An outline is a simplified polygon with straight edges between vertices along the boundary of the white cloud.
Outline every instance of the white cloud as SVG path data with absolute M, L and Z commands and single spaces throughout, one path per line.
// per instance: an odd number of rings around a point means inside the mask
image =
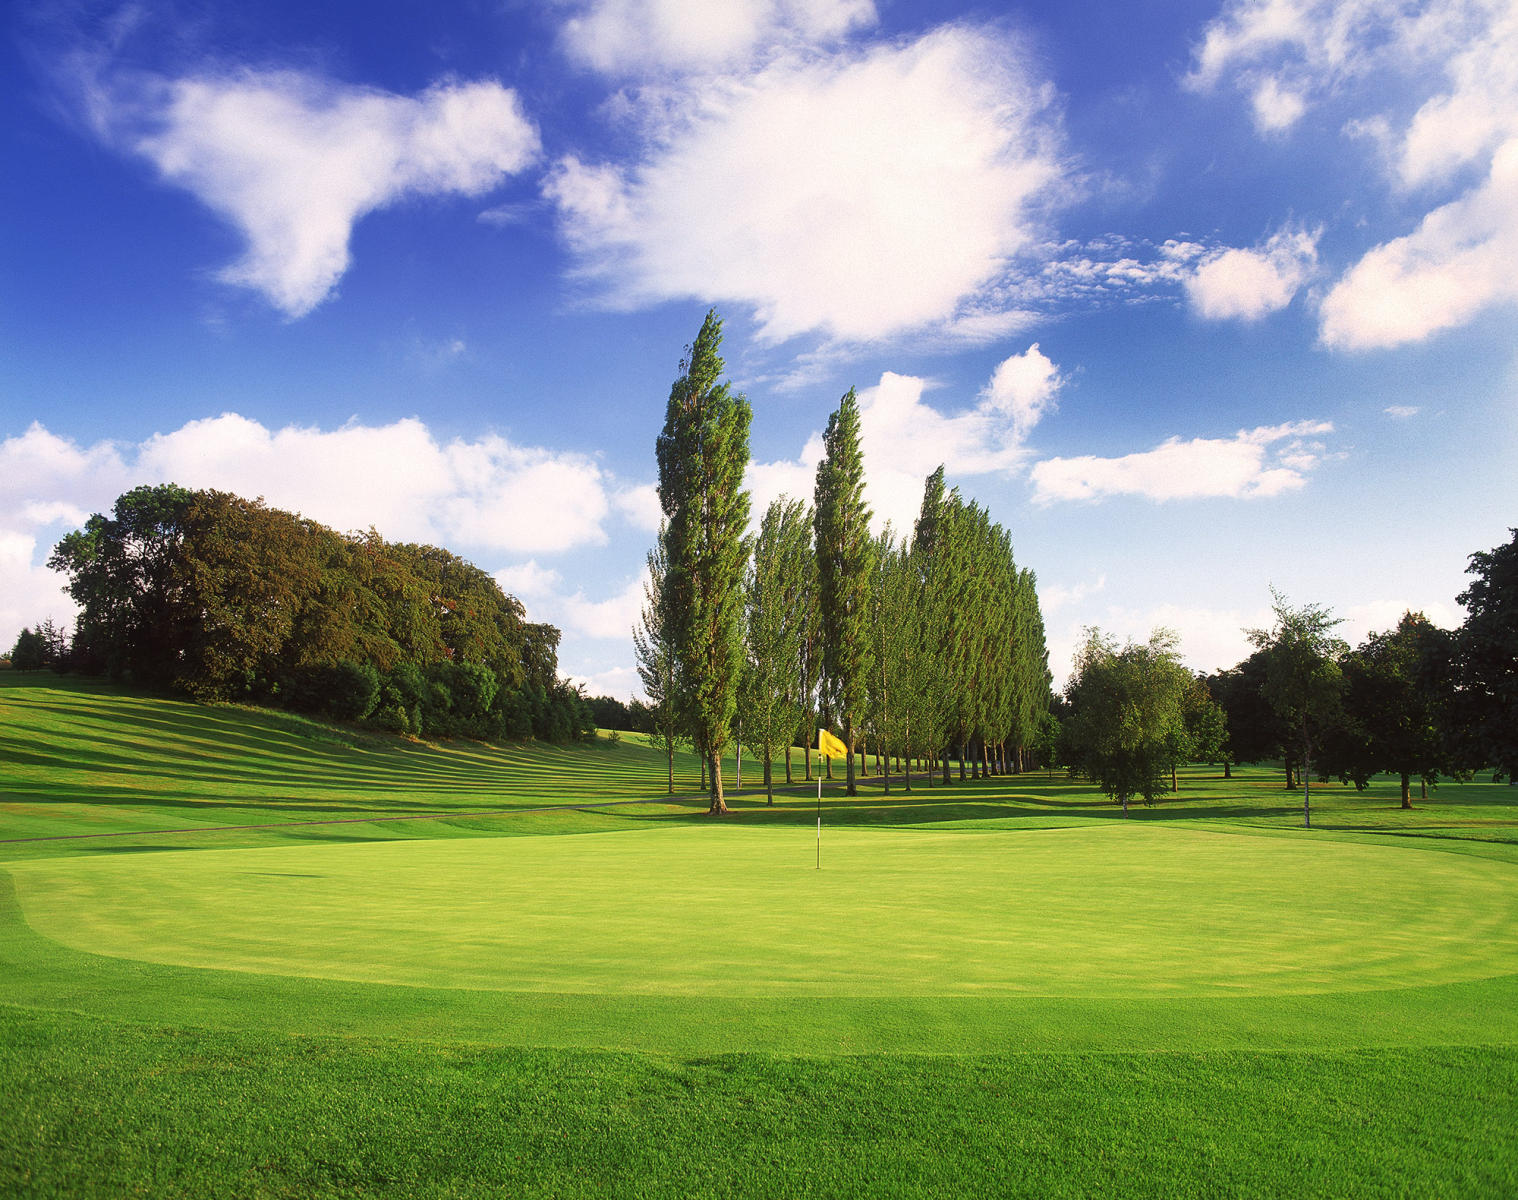
M 1281 230 L 1256 249 L 1227 249 L 1207 255 L 1184 281 L 1186 295 L 1194 311 L 1204 318 L 1252 321 L 1285 307 L 1316 269 L 1318 232 Z
M 1388 600 L 1379 600 L 1348 607 L 1343 612 L 1344 623 L 1338 627 L 1337 634 L 1353 647 L 1363 643 L 1372 632 L 1385 633 L 1394 631 L 1403 616 L 1408 612 L 1421 613 L 1435 626 L 1448 630 L 1456 629 L 1463 623 L 1464 613 L 1452 604 L 1439 600 L 1426 601 L 1421 603 L 1408 598 Z
M 613 503 L 623 516 L 634 528 L 649 532 L 657 533 L 663 516 L 661 503 L 656 485 L 646 484 L 624 488 L 613 495 Z
M 900 534 L 910 531 L 919 512 L 925 478 L 942 463 L 949 477 L 1017 471 L 1029 457 L 1024 438 L 1044 413 L 1051 410 L 1064 381 L 1055 364 L 1035 344 L 999 364 L 974 407 L 947 415 L 923 401 L 929 385 L 925 379 L 885 372 L 876 386 L 858 391 L 861 425 L 861 448 L 866 466 L 865 494 L 878 531 L 888 520 Z M 770 501 L 783 494 L 810 502 L 823 447 L 820 433 L 812 433 L 797 460 L 751 464 L 745 483 L 753 494 L 753 517 L 757 523 Z
M 1458 326 L 1496 303 L 1518 301 L 1518 138 L 1514 138 L 1495 155 L 1487 182 L 1458 199 L 1429 213 L 1414 232 L 1372 249 L 1328 292 L 1321 306 L 1321 338 L 1327 346 L 1352 350 L 1383 348 L 1421 340 L 1438 331 Z
M 302 317 L 329 296 L 349 265 L 349 237 L 354 224 L 365 215 L 411 196 L 484 193 L 533 162 L 539 141 L 514 92 L 493 81 L 437 84 L 415 97 L 340 84 L 297 71 L 253 71 L 172 79 L 108 71 L 81 79 L 96 130 L 109 145 L 150 160 L 165 181 L 186 190 L 243 234 L 247 244 L 243 257 L 219 271 L 222 281 L 254 289 L 290 318 Z
M 1265 132 L 1275 132 L 1291 128 L 1306 110 L 1306 102 L 1300 95 L 1284 89 L 1275 78 L 1266 78 L 1256 89 L 1252 98 L 1256 127 Z
M 571 674 L 568 678 L 572 683 L 583 685 L 585 694 L 590 697 L 605 696 L 628 700 L 642 695 L 641 681 L 634 667 L 619 667 L 605 670 Z
M 742 64 L 752 56 L 777 45 L 809 44 L 836 40 L 856 28 L 872 25 L 877 17 L 872 0 L 725 0 L 721 4 L 702 0 L 586 0 L 573 6 L 577 13 L 565 22 L 562 32 L 563 43 L 572 57 L 597 71 L 617 76 L 666 71 L 708 71 Z
M 1103 591 L 1106 585 L 1106 576 L 1102 573 L 1093 580 L 1072 585 L 1053 585 L 1041 584 L 1039 591 L 1040 607 L 1046 616 L 1063 608 L 1082 603 L 1087 597 Z
M 1397 420 L 1405 420 L 1417 415 L 1422 410 L 1419 406 L 1393 405 L 1382 409 L 1385 414 Z
M 562 576 L 556 569 L 542 567 L 535 559 L 523 563 L 496 570 L 492 575 L 504 591 L 523 600 L 536 600 L 555 596 L 562 584 Z
M 562 614 L 564 630 L 590 638 L 621 641 L 630 644 L 633 629 L 639 623 L 644 594 L 646 572 L 633 578 L 619 591 L 611 596 L 597 600 L 590 599 L 581 590 L 561 600 L 556 608 Z
M 1307 473 L 1326 457 L 1322 444 L 1304 440 L 1332 432 L 1331 423 L 1304 421 L 1238 432 L 1232 439 L 1170 439 L 1153 450 L 1112 458 L 1088 456 L 1047 459 L 1036 464 L 1031 471 L 1035 503 L 1046 504 L 1061 500 L 1096 500 L 1115 495 L 1139 495 L 1156 501 L 1224 497 L 1247 499 L 1269 497 L 1304 487 Z
M 748 77 L 707 80 L 691 87 L 663 128 L 647 140 L 643 160 L 627 168 L 563 158 L 553 170 L 544 191 L 558 206 L 565 238 L 608 305 L 632 307 L 686 297 L 751 305 L 766 339 L 779 340 L 813 330 L 854 342 L 989 319 L 983 299 L 1008 272 L 1012 257 L 1031 245 L 1037 208 L 1061 181 L 1051 91 L 1032 77 L 1028 57 L 1014 41 L 984 30 L 952 25 L 911 41 L 828 57 L 782 57 Z
M 1370 135 L 1391 168 L 1391 184 L 1422 205 L 1424 214 L 1414 231 L 1371 248 L 1328 293 L 1321 304 L 1321 341 L 1331 347 L 1354 350 L 1390 347 L 1423 340 L 1518 298 L 1518 68 L 1518 5 L 1502 0 L 1235 0 L 1206 28 L 1188 83 L 1204 91 L 1231 81 L 1254 98 L 1256 121 L 1262 132 L 1279 132 L 1311 105 L 1330 97 L 1364 109 L 1343 127 L 1349 136 Z

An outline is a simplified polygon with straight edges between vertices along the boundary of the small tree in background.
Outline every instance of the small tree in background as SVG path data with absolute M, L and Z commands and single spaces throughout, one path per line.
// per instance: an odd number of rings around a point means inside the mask
M 1274 625 L 1270 630 L 1246 630 L 1251 642 L 1265 652 L 1266 674 L 1264 696 L 1290 729 L 1301 756 L 1304 826 L 1310 827 L 1310 786 L 1314 744 L 1340 714 L 1344 679 L 1339 663 L 1349 648 L 1331 632 L 1342 622 L 1322 606 L 1311 604 L 1292 609 L 1285 597 L 1272 589 Z
M 1117 647 L 1114 640 L 1091 628 L 1077 655 L 1074 674 L 1067 691 L 1071 715 L 1064 728 L 1067 748 L 1076 765 L 1127 813 L 1130 799 L 1137 796 L 1149 805 L 1167 790 L 1166 776 L 1177 738 L 1184 737 L 1186 702 L 1193 678 L 1179 660 L 1177 635 L 1166 629 L 1155 630 L 1148 643 Z

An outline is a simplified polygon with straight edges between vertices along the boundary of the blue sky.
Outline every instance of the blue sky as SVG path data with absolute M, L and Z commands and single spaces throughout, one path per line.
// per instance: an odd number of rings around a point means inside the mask
M 1037 571 L 1057 678 L 1085 625 L 1140 639 L 1164 623 L 1198 669 L 1228 666 L 1247 652 L 1242 628 L 1269 623 L 1270 588 L 1333 608 L 1354 641 L 1413 607 L 1451 625 L 1468 554 L 1506 542 L 1518 510 L 1518 13 L 1511 0 L 1231 0 L 977 6 L 861 0 L 552 0 L 482 4 L 48 4 L 12 4 L 0 59 L 5 170 L 0 176 L 0 639 L 69 608 L 44 560 L 56 539 L 132 485 L 166 480 L 259 496 L 334 526 L 447 545 L 489 571 L 564 635 L 560 668 L 596 691 L 629 696 L 642 563 L 657 524 L 653 446 L 682 350 L 712 304 L 724 315 L 729 376 L 752 400 L 755 512 L 781 491 L 809 497 L 822 428 L 843 390 L 860 388 L 870 497 L 878 518 L 908 523 L 934 466 L 1010 530 L 1020 562 Z

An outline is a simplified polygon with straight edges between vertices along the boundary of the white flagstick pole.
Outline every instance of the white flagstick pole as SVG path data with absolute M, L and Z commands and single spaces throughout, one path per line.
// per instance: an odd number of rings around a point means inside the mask
M 817 796 L 818 807 L 817 814 L 817 869 L 820 870 L 820 845 L 821 823 L 821 808 L 820 804 L 822 789 L 822 779 L 821 768 L 819 764 L 817 783 L 818 787 Z

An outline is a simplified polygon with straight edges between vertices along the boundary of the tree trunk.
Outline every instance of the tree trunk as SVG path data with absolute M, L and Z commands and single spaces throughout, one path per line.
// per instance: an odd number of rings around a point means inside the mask
M 811 740 L 807 747 L 805 763 L 805 771 L 804 778 L 806 782 L 811 782 L 813 778 L 812 769 L 812 748 L 816 743 L 816 731 L 814 726 L 811 731 Z
M 741 789 L 741 775 L 742 755 L 741 732 L 741 725 L 739 738 L 735 744 L 736 750 L 735 790 Z
M 1128 805 L 1128 796 L 1124 793 L 1121 798 L 1123 816 L 1125 819 L 1129 816 Z
M 788 740 L 785 749 L 786 782 L 789 787 L 793 782 L 791 757 L 793 748 Z
M 1231 764 L 1229 759 L 1225 757 L 1223 761 L 1223 766 L 1224 770 L 1223 777 L 1226 781 L 1231 779 Z
M 962 783 L 967 779 L 966 761 L 967 757 L 967 748 L 965 742 L 962 741 L 959 746 L 959 778 Z
M 767 804 L 772 807 L 774 803 L 774 795 L 772 775 L 771 750 L 767 745 L 764 759 L 763 778 L 767 796 Z
M 1400 776 L 1401 782 L 1401 808 L 1406 809 L 1414 808 L 1411 802 L 1410 787 L 1410 775 L 1406 772 L 1402 772 Z
M 720 756 L 719 752 L 712 752 L 710 764 L 711 792 L 711 804 L 709 808 L 709 815 L 724 815 L 730 812 L 725 802 L 720 764 Z
M 847 750 L 846 789 L 846 795 L 852 797 L 857 795 L 857 789 L 854 758 L 854 731 L 852 721 L 852 716 L 846 716 L 844 722 L 844 742 Z
M 1178 793 L 1178 783 L 1177 766 L 1173 761 L 1171 770 L 1172 780 L 1172 793 Z
M 943 752 L 942 757 L 942 773 L 943 783 L 947 784 L 951 782 L 951 772 L 950 761 L 948 757 L 948 748 L 946 747 Z
M 882 780 L 883 794 L 890 795 L 891 762 L 889 753 L 885 753 L 885 763 L 883 772 L 881 768 L 881 746 L 877 742 L 877 755 L 876 760 L 877 774 Z

